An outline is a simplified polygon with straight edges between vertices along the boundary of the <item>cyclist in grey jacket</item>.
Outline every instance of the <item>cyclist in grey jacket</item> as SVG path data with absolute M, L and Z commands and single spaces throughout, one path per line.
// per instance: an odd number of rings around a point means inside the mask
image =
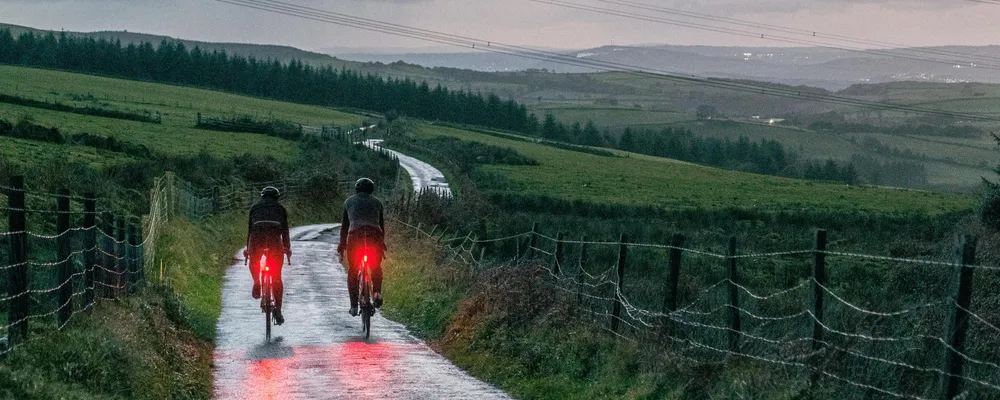
M 358 277 L 362 254 L 361 250 L 366 247 L 372 249 L 371 276 L 374 292 L 373 300 L 375 307 L 382 307 L 382 274 L 381 263 L 386 248 L 384 240 L 384 225 L 383 204 L 379 199 L 372 195 L 374 191 L 374 182 L 367 178 L 360 178 L 355 185 L 356 194 L 345 201 L 338 252 L 343 260 L 345 251 L 347 252 L 348 276 L 348 286 L 351 302 L 350 314 L 355 317 L 358 313 L 358 289 L 359 285 Z

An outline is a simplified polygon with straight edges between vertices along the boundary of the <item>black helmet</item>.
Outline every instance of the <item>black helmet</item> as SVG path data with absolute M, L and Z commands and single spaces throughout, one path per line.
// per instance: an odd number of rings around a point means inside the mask
M 260 197 L 263 198 L 272 197 L 270 198 L 276 199 L 280 198 L 281 195 L 279 190 L 272 186 L 264 187 L 260 193 Z
M 367 178 L 361 178 L 356 181 L 355 188 L 356 192 L 361 193 L 373 194 L 375 187 L 374 183 L 371 179 Z

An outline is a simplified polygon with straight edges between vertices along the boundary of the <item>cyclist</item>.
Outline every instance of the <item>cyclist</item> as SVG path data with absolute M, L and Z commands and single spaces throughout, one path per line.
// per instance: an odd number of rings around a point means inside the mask
M 283 254 L 290 263 L 291 252 L 289 230 L 287 219 L 287 211 L 278 201 L 281 195 L 278 189 L 272 186 L 267 186 L 260 192 L 260 200 L 250 208 L 247 247 L 244 256 L 249 258 L 249 268 L 254 282 L 252 290 L 253 299 L 259 299 L 261 295 L 261 283 L 259 279 L 260 260 L 262 255 L 266 255 L 272 277 L 272 286 L 275 304 L 274 317 L 276 325 L 283 325 L 284 319 L 281 311 L 283 294 L 283 286 L 281 278 L 281 272 L 283 264 Z
M 351 305 L 349 313 L 353 316 L 358 316 L 358 290 L 359 284 L 358 279 L 359 269 L 362 261 L 360 249 L 366 244 L 373 247 L 376 251 L 371 264 L 371 275 L 374 293 L 373 301 L 376 308 L 381 307 L 382 303 L 381 289 L 382 281 L 381 262 L 385 253 L 383 205 L 381 201 L 372 195 L 375 189 L 374 182 L 367 178 L 360 178 L 355 185 L 356 194 L 345 200 L 338 253 L 343 261 L 346 250 L 348 269 L 348 287 Z

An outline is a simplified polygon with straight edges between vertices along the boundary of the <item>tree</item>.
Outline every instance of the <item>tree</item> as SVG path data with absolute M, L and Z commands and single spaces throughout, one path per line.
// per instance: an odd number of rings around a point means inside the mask
M 697 119 L 702 120 L 711 119 L 716 116 L 717 112 L 715 107 L 711 105 L 704 104 L 697 107 L 696 111 L 696 115 Z

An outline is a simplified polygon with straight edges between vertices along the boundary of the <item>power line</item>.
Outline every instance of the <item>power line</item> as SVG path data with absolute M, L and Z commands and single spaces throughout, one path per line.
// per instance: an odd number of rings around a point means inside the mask
M 327 23 L 450 45 L 544 61 L 587 68 L 600 71 L 610 70 L 641 77 L 659 79 L 722 89 L 800 100 L 818 102 L 871 109 L 907 112 L 953 118 L 983 121 L 1000 122 L 1000 117 L 977 114 L 962 113 L 905 105 L 861 100 L 824 93 L 794 90 L 785 88 L 708 78 L 640 67 L 622 63 L 578 58 L 574 56 L 446 33 L 385 22 L 271 0 L 215 0 L 221 2 L 248 8 Z

